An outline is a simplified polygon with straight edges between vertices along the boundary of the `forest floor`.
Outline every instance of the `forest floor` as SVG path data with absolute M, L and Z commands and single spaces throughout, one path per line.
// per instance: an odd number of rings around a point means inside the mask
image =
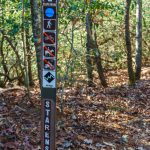
M 63 115 L 58 113 L 57 119 L 56 136 L 56 144 L 57 150 L 150 150 L 150 74 L 143 70 L 142 73 L 142 79 L 136 82 L 135 86 L 129 86 L 127 83 L 127 73 L 123 70 L 116 71 L 111 71 L 107 74 L 107 78 L 109 78 L 109 83 L 110 87 L 106 88 L 98 87 L 92 87 L 80 86 L 65 88 L 63 98 Z M 23 87 L 14 87 L 16 88 L 0 89 L 0 150 L 40 150 L 40 117 L 41 113 L 40 104 L 40 93 L 38 88 L 31 88 L 30 95 L 31 99 L 30 101 Z M 57 105 L 60 106 L 61 94 L 58 89 L 58 96 Z M 33 107 L 30 102 L 32 101 L 34 105 Z

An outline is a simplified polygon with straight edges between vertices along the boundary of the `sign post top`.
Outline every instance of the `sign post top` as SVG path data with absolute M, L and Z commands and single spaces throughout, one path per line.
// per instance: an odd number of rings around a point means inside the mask
M 57 0 L 43 0 L 44 3 L 57 3 Z

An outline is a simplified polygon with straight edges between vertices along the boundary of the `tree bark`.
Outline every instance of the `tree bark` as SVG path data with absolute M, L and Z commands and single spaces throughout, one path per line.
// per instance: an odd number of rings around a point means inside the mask
M 97 41 L 96 30 L 95 33 L 95 48 L 94 53 L 95 51 L 95 59 L 97 67 L 97 69 L 101 83 L 103 86 L 103 87 L 107 87 L 107 85 L 108 87 L 107 82 L 105 78 L 103 69 L 102 64 L 101 54 L 98 47 Z
M 4 74 L 8 74 L 8 70 L 7 66 L 5 62 L 5 58 L 3 50 L 3 47 L 4 37 L 2 34 L 2 38 L 0 42 L 0 55 L 2 59 L 1 63 L 3 67 L 4 73 Z M 8 79 L 5 75 L 4 77 L 4 79 L 5 80 L 1 81 L 0 82 L 2 85 L 1 84 L 2 87 L 5 86 L 6 83 Z
M 3 50 L 4 39 L 4 35 L 2 34 L 0 42 L 0 55 L 2 59 L 1 63 L 3 67 L 4 73 L 5 74 L 9 73 L 8 72 L 8 70 L 5 60 L 5 56 Z M 4 27 L 4 14 L 3 5 L 0 10 L 1 14 L 0 16 L 1 16 L 0 24 L 3 29 Z M 8 79 L 5 75 L 4 80 L 5 81 L 0 81 L 1 86 L 5 86 L 6 83 Z
M 100 80 L 103 87 L 107 87 L 107 82 L 106 82 L 103 70 L 101 57 L 99 49 L 97 44 L 96 31 L 95 34 L 95 39 L 93 38 L 92 27 L 92 21 L 91 16 L 89 13 L 86 20 L 86 25 L 87 29 L 86 29 L 88 34 L 88 38 L 87 36 L 88 42 L 88 48 L 94 50 L 94 57 L 97 69 L 97 70 L 99 77 Z M 91 66 L 89 67 L 92 67 L 92 63 Z
M 136 60 L 135 71 L 136 69 L 135 76 L 136 80 L 139 80 L 141 75 L 142 58 L 142 0 L 137 0 L 136 16 Z
M 8 43 L 13 50 L 16 56 L 18 65 L 20 69 L 21 74 L 19 78 L 18 79 L 19 83 L 24 83 L 23 77 L 26 76 L 24 74 L 24 70 L 22 66 L 22 61 L 21 61 L 19 53 L 17 49 L 16 50 L 16 45 L 18 44 L 13 45 L 12 40 L 7 36 L 6 35 L 2 30 L 1 32 Z
M 90 42 L 91 37 L 89 36 L 91 36 L 92 22 L 90 18 L 90 14 L 87 14 L 86 17 L 86 28 L 87 36 L 86 51 L 86 64 L 87 74 L 88 82 L 88 86 L 93 86 L 93 73 L 92 75 L 93 69 L 91 60 L 90 51 L 90 47 L 91 43 L 90 45 L 91 40 Z
M 129 19 L 130 21 L 130 14 L 129 16 L 130 10 L 130 8 L 131 0 L 126 0 L 125 13 L 125 38 L 127 53 L 127 62 L 128 72 L 129 80 L 130 84 L 134 84 L 135 83 L 135 79 L 134 74 L 132 63 L 132 57 L 131 44 L 130 31 L 129 27 L 130 23 Z
M 27 88 L 28 90 L 29 88 L 29 83 L 28 72 L 28 68 L 27 70 L 28 66 L 27 59 L 26 44 L 26 41 L 25 36 L 26 38 L 25 31 L 25 13 L 24 0 L 22 0 L 22 34 L 21 32 L 22 40 L 22 45 L 24 57 L 23 59 L 24 65 L 24 84 Z
M 30 2 L 31 8 L 32 24 L 32 29 L 34 41 L 35 48 L 36 52 L 37 64 L 38 71 L 38 75 L 40 86 L 41 88 L 41 28 L 40 24 L 41 25 L 39 17 L 38 5 L 38 1 L 36 0 L 31 0 Z
M 30 86 L 33 86 L 34 84 L 33 78 L 32 75 L 32 69 L 31 56 L 31 49 L 29 41 L 30 36 L 29 38 L 29 28 L 26 28 L 26 45 L 27 55 L 28 69 L 29 83 Z

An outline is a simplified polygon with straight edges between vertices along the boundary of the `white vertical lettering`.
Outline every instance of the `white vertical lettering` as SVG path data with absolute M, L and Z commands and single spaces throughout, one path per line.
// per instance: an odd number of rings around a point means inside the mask
M 45 109 L 46 113 L 46 116 L 48 116 L 50 111 L 51 110 Z
M 46 105 L 45 106 L 46 108 L 50 108 L 50 102 L 48 101 L 46 101 Z
M 49 138 L 49 133 L 47 132 L 45 132 L 45 138 Z
M 49 144 L 49 139 L 45 139 L 45 145 L 49 145 L 50 143 Z
M 47 118 L 46 116 L 45 123 L 50 123 L 48 116 Z
M 49 126 L 50 127 L 49 125 L 45 125 L 45 130 L 49 130 L 48 131 L 50 130 Z
M 49 150 L 49 146 L 45 146 L 45 150 Z

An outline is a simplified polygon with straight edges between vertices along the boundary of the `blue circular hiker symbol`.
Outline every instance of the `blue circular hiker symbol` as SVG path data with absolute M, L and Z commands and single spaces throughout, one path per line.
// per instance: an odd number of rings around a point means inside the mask
M 45 12 L 46 17 L 50 17 L 49 18 L 54 16 L 54 9 L 52 8 L 47 8 L 45 11 Z

